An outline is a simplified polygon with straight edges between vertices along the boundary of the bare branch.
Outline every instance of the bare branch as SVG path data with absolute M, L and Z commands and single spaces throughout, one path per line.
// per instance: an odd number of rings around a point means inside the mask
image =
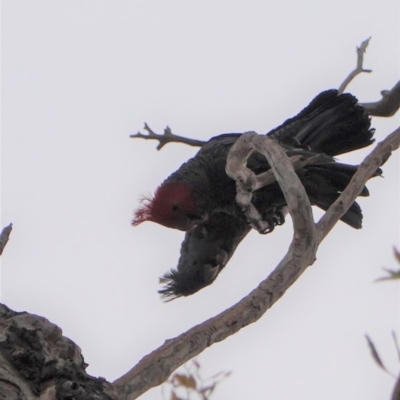
M 372 116 L 388 117 L 392 116 L 397 112 L 400 107 L 400 81 L 390 90 L 385 90 L 381 91 L 382 99 L 376 102 L 366 103 L 360 103 L 368 112 Z
M 213 344 L 223 340 L 248 325 L 258 320 L 285 292 L 314 261 L 318 246 L 339 219 L 349 208 L 361 191 L 367 181 L 373 174 L 389 157 L 392 152 L 400 146 L 400 127 L 377 146 L 363 162 L 346 189 L 315 226 L 313 222 L 310 205 L 304 189 L 294 171 L 313 160 L 290 160 L 278 145 L 266 137 L 259 138 L 254 132 L 244 135 L 240 139 L 243 143 L 236 149 L 232 148 L 232 162 L 227 163 L 227 174 L 232 173 L 237 183 L 239 204 L 247 208 L 254 221 L 260 221 L 257 210 L 251 210 L 251 191 L 278 180 L 286 199 L 294 223 L 294 237 L 286 255 L 267 279 L 260 283 L 258 287 L 236 304 L 225 311 L 173 339 L 168 340 L 161 346 L 146 356 L 132 369 L 113 383 L 122 400 L 133 400 L 149 389 L 164 382 L 174 370 Z M 389 116 L 394 114 L 400 106 L 399 83 L 389 92 L 383 92 L 383 99 L 378 102 L 362 104 L 372 115 Z M 194 145 L 203 145 L 202 141 L 194 141 L 172 134 L 168 127 L 163 135 L 156 135 L 146 124 L 145 128 L 149 133 L 148 137 L 139 133 L 130 137 L 160 140 L 157 149 L 161 149 L 166 143 L 174 141 Z M 256 177 L 246 166 L 246 160 L 254 149 L 264 154 L 271 164 L 271 171 Z M 372 72 L 363 68 L 363 58 L 370 39 L 366 39 L 357 49 L 357 65 L 338 89 L 341 94 L 354 77 L 363 72 Z
M 0 235 L 0 255 L 2 254 L 5 247 L 9 239 L 10 234 L 12 230 L 12 224 L 10 223 L 9 225 L 4 228 L 3 229 Z
M 183 143 L 191 146 L 200 147 L 207 142 L 195 139 L 192 139 L 173 134 L 171 130 L 168 126 L 164 129 L 164 134 L 156 134 L 145 122 L 144 129 L 148 132 L 147 136 L 139 132 L 135 134 L 130 135 L 131 138 L 138 138 L 150 140 L 157 140 L 160 142 L 157 146 L 157 150 L 159 150 L 168 143 L 172 142 L 179 143 Z
M 286 255 L 274 271 L 257 288 L 235 305 L 222 313 L 195 327 L 174 339 L 168 340 L 160 347 L 145 357 L 131 370 L 113 383 L 122 400 L 133 400 L 149 388 L 163 383 L 175 369 L 213 344 L 222 340 L 235 333 L 242 328 L 258 320 L 284 293 L 297 279 L 306 268 L 314 262 L 317 245 L 309 200 L 288 158 L 278 144 L 272 143 L 267 138 L 268 150 L 263 147 L 264 137 L 257 145 L 273 166 L 278 182 L 280 183 L 293 217 L 295 231 L 293 241 Z M 251 135 L 254 139 L 258 140 L 257 136 Z
M 338 90 L 339 94 L 343 93 L 346 88 L 351 81 L 359 74 L 363 72 L 368 73 L 372 72 L 372 70 L 363 68 L 363 62 L 364 54 L 371 38 L 371 37 L 362 42 L 360 46 L 356 48 L 357 54 L 357 62 L 356 67 L 346 78 L 340 86 Z
M 321 235 L 320 241 L 327 235 L 336 223 L 339 218 L 344 215 L 356 198 L 361 192 L 366 182 L 375 172 L 379 167 L 385 163 L 390 156 L 392 152 L 396 150 L 400 144 L 400 127 L 399 127 L 385 139 L 377 145 L 375 149 L 369 154 L 361 164 L 357 171 L 352 178 L 349 184 L 339 197 L 322 217 L 317 225 L 318 234 Z
M 400 109 L 400 81 L 390 90 L 385 90 L 381 91 L 382 99 L 376 102 L 360 103 L 368 112 L 371 116 L 388 117 L 392 116 Z M 155 140 L 160 141 L 156 148 L 159 150 L 168 143 L 181 143 L 196 147 L 201 147 L 206 141 L 188 138 L 173 134 L 170 128 L 166 127 L 163 134 L 157 134 L 145 123 L 144 128 L 148 133 L 147 135 L 140 133 L 130 135 L 131 138 L 139 138 L 147 140 Z M 352 75 L 351 81 L 359 72 L 371 72 L 362 68 L 362 56 L 368 44 L 369 39 L 366 39 L 357 50 L 358 56 L 357 67 L 339 88 L 341 94 L 350 81 L 346 82 Z M 268 171 L 264 173 L 253 177 L 248 176 L 248 179 L 256 179 L 255 188 L 259 188 L 275 181 L 272 171 Z M 296 170 L 312 162 L 312 159 L 306 159 L 300 157 L 291 161 Z M 357 69 L 360 64 L 362 69 L 359 71 Z
M 121 400 L 133 400 L 152 387 L 159 385 L 167 379 L 174 370 L 212 345 L 234 334 L 244 327 L 260 319 L 298 278 L 308 266 L 314 262 L 317 247 L 338 220 L 347 210 L 358 195 L 366 182 L 383 162 L 387 160 L 391 152 L 398 148 L 400 141 L 400 127 L 375 148 L 361 165 L 348 186 L 339 198 L 329 209 L 317 225 L 317 231 L 312 227 L 312 220 L 309 216 L 310 209 L 307 197 L 286 155 L 279 154 L 274 146 L 265 154 L 276 170 L 276 177 L 281 186 L 292 214 L 295 229 L 294 238 L 287 253 L 279 264 L 266 280 L 260 283 L 258 287 L 236 304 L 218 315 L 192 328 L 186 332 L 175 338 L 167 340 L 164 344 L 145 357 L 133 368 L 113 383 L 119 394 Z M 297 189 L 291 190 L 291 185 L 296 185 Z M 279 160 L 275 166 L 274 156 Z

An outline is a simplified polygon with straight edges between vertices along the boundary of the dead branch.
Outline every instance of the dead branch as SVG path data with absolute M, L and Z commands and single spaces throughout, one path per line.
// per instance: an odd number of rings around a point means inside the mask
M 376 102 L 360 103 L 368 112 L 371 116 L 390 117 L 396 113 L 400 107 L 400 81 L 390 90 L 381 90 L 382 99 Z M 339 94 L 343 93 L 348 85 L 357 75 L 363 72 L 371 74 L 372 70 L 363 68 L 364 56 L 371 37 L 362 42 L 360 46 L 356 48 L 357 54 L 357 60 L 356 67 L 346 78 L 339 87 L 338 91 Z
M 400 106 L 400 81 L 390 90 L 385 90 L 381 91 L 382 99 L 376 102 L 364 103 L 360 103 L 368 112 L 371 116 L 388 117 L 392 116 L 399 110 Z
M 395 386 L 392 393 L 391 400 L 400 400 L 400 376 L 398 376 L 397 379 Z
M 12 229 L 12 224 L 10 223 L 9 225 L 4 228 L 3 229 L 0 235 L 0 255 L 2 254 L 5 247 L 9 239 Z
M 371 73 L 372 71 L 373 70 L 363 68 L 364 54 L 365 53 L 369 43 L 371 37 L 362 42 L 360 46 L 356 48 L 357 56 L 357 60 L 356 67 L 346 78 L 339 87 L 338 92 L 339 90 L 339 94 L 342 94 L 350 82 L 359 74 L 363 72 L 367 73 Z
M 174 370 L 213 344 L 223 340 L 248 325 L 258 320 L 285 292 L 314 261 L 318 246 L 339 219 L 348 209 L 374 171 L 389 157 L 391 152 L 398 148 L 400 143 L 400 127 L 375 148 L 361 165 L 348 186 L 341 195 L 315 227 L 310 216 L 310 208 L 308 199 L 293 169 L 292 165 L 285 154 L 276 149 L 275 145 L 269 146 L 265 154 L 285 195 L 294 222 L 294 237 L 287 253 L 279 264 L 266 280 L 260 283 L 258 287 L 236 304 L 218 315 L 193 328 L 173 339 L 166 340 L 164 344 L 145 357 L 133 368 L 113 383 L 119 394 L 121 400 L 133 400 L 149 389 L 164 382 Z
M 130 135 L 131 138 L 139 138 L 147 140 L 157 140 L 160 142 L 157 146 L 157 150 L 159 150 L 168 143 L 172 142 L 179 143 L 183 143 L 191 146 L 195 146 L 200 147 L 207 142 L 195 139 L 192 139 L 177 135 L 173 134 L 171 130 L 168 126 L 164 129 L 164 134 L 156 134 L 145 122 L 144 129 L 148 132 L 147 136 L 139 132 L 135 134 Z
M 397 112 L 400 107 L 400 81 L 390 90 L 381 90 L 382 99 L 376 102 L 364 103 L 360 103 L 368 112 L 371 116 L 388 117 L 392 116 Z M 148 140 L 156 140 L 160 143 L 155 147 L 159 150 L 168 143 L 181 143 L 196 147 L 200 147 L 207 142 L 173 134 L 170 128 L 167 126 L 164 130 L 164 134 L 156 134 L 145 122 L 144 129 L 149 133 L 146 135 L 139 132 L 135 134 L 130 135 L 131 138 L 138 138 Z M 352 80 L 361 73 L 371 73 L 372 69 L 366 69 L 363 67 L 364 59 L 364 55 L 368 46 L 371 37 L 362 42 L 359 47 L 356 48 L 357 56 L 356 66 L 354 70 L 349 73 L 338 89 L 339 94 L 343 93 Z M 271 177 L 271 172 L 268 172 L 267 182 Z

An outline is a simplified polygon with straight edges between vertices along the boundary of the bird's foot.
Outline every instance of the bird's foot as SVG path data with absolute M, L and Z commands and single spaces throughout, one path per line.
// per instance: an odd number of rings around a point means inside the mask
M 284 224 L 285 222 L 285 216 L 281 209 L 275 209 L 273 210 L 263 214 L 262 219 L 262 221 L 260 221 L 260 227 L 263 229 L 258 229 L 259 233 L 263 234 L 267 234 L 272 232 L 277 225 L 280 226 Z

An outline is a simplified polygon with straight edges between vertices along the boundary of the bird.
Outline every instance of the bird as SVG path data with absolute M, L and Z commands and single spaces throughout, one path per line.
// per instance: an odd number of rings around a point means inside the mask
M 191 295 L 214 282 L 214 281 L 233 255 L 237 247 L 250 231 L 251 227 L 246 223 L 226 213 L 218 212 L 213 214 L 205 221 L 186 233 L 180 249 L 180 257 L 178 262 L 177 269 L 172 269 L 161 277 L 159 282 L 165 285 L 159 292 L 164 300 L 170 301 L 178 297 Z
M 313 157 L 313 161 L 296 172 L 307 193 L 311 204 L 326 211 L 345 188 L 359 166 L 340 163 L 336 160 L 335 156 L 366 147 L 374 142 L 373 137 L 375 130 L 370 127 L 371 123 L 368 113 L 358 102 L 357 98 L 349 93 L 339 94 L 337 90 L 331 89 L 320 93 L 298 114 L 266 134 L 280 143 L 289 157 L 298 154 L 308 157 Z M 190 231 L 205 222 L 215 213 L 220 212 L 230 215 L 245 223 L 249 222 L 242 210 L 235 201 L 236 191 L 235 181 L 226 174 L 225 167 L 228 153 L 232 146 L 241 135 L 240 133 L 229 133 L 213 137 L 203 145 L 194 157 L 190 159 L 163 181 L 156 190 L 153 197 L 145 197 L 135 213 L 132 223 L 135 227 L 145 221 L 152 221 L 167 227 L 184 231 Z M 270 226 L 266 233 L 271 232 L 275 226 L 283 224 L 285 220 L 280 210 L 287 205 L 278 183 L 275 182 L 254 191 L 252 199 L 253 204 Z M 358 203 L 354 202 L 346 213 L 341 217 L 342 221 L 354 228 L 360 229 L 362 225 L 362 212 Z M 257 174 L 267 171 L 270 167 L 267 160 L 262 154 L 255 152 L 247 160 L 247 167 Z M 365 186 L 359 196 L 369 196 L 368 190 Z M 382 171 L 378 169 L 373 176 L 381 175 Z
M 164 274 L 160 280 L 164 287 L 158 291 L 166 301 L 193 294 L 213 283 L 233 255 L 237 247 L 251 229 L 249 222 L 235 201 L 236 191 L 235 182 L 224 172 L 228 152 L 241 134 L 233 133 L 215 136 L 202 146 L 196 155 L 168 177 L 157 189 L 153 197 L 146 198 L 136 212 L 132 224 L 136 226 L 145 221 L 152 221 L 170 228 L 185 231 L 177 267 Z M 266 134 L 280 143 L 288 156 L 299 155 L 313 158 L 313 162 L 296 171 L 313 205 L 325 210 L 334 202 L 350 181 L 359 166 L 340 163 L 333 157 L 373 144 L 374 129 L 370 128 L 370 117 L 354 96 L 348 93 L 340 94 L 334 88 L 320 93 L 298 114 Z M 267 233 L 272 231 L 276 225 L 283 225 L 286 202 L 277 182 L 256 190 L 253 194 L 252 201 L 270 227 Z M 340 220 L 358 230 L 362 225 L 362 213 L 358 203 L 354 202 Z M 264 156 L 254 152 L 248 160 L 247 166 L 257 174 L 267 171 L 270 167 Z M 368 190 L 365 186 L 359 196 L 369 196 Z M 377 169 L 373 176 L 381 175 L 381 169 Z

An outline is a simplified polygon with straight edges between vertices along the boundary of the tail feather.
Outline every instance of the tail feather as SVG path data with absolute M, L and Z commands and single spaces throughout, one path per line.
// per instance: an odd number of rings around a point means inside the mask
M 305 168 L 308 180 L 304 184 L 309 186 L 313 184 L 317 186 L 314 190 L 318 191 L 319 193 L 335 191 L 340 193 L 347 187 L 354 174 L 358 170 L 358 166 L 356 166 L 332 162 L 318 165 L 311 164 Z M 369 191 L 365 185 L 359 196 L 365 197 L 369 196 Z M 372 177 L 379 176 L 382 174 L 382 170 L 378 169 Z
M 317 206 L 323 210 L 327 210 L 339 196 L 343 190 L 347 187 L 350 181 L 359 167 L 340 163 L 331 162 L 322 164 L 310 164 L 303 169 L 298 171 L 298 175 L 304 186 L 312 204 Z M 355 202 L 346 213 L 342 216 L 341 220 L 356 229 L 360 229 L 362 224 L 362 214 L 360 206 Z M 365 185 L 363 189 L 359 195 L 364 197 L 369 196 L 369 191 Z M 383 172 L 379 168 L 372 177 L 379 176 Z
M 337 90 L 329 90 L 323 92 L 313 99 L 311 103 L 296 116 L 286 121 L 280 126 L 267 134 L 272 136 L 281 142 L 289 145 L 306 147 L 312 151 L 321 152 L 333 156 L 345 153 L 365 147 L 369 145 L 373 142 L 374 129 L 370 129 L 370 119 L 368 114 L 364 108 L 357 103 L 357 99 L 352 95 L 348 93 L 339 95 Z
M 340 219 L 342 221 L 352 227 L 356 229 L 362 229 L 362 221 L 363 217 L 361 208 L 357 202 L 354 202 L 349 209 Z M 330 206 L 334 203 L 339 196 L 339 194 L 329 196 L 329 198 L 325 197 L 317 199 L 314 204 L 318 207 L 325 211 L 327 211 Z

